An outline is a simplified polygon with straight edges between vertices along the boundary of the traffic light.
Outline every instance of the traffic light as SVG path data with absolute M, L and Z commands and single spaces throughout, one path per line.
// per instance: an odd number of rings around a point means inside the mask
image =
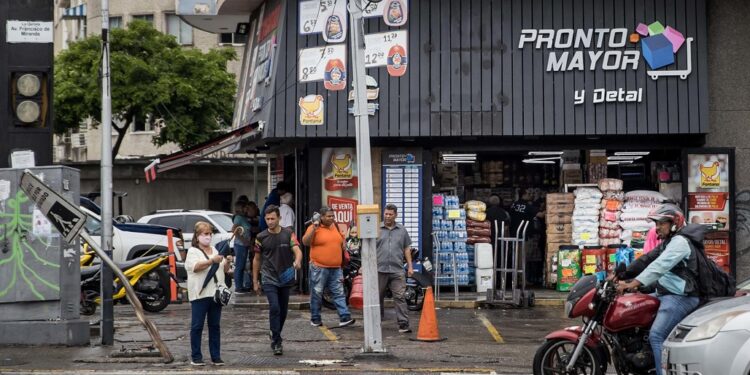
M 11 79 L 11 92 L 13 120 L 15 126 L 22 127 L 28 127 L 45 128 L 48 120 L 48 114 L 50 105 L 48 91 L 48 75 L 43 72 L 13 72 Z

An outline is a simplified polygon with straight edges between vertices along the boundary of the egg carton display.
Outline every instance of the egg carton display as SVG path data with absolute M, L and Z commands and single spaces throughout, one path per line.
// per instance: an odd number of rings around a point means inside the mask
M 599 242 L 601 246 L 620 245 L 621 241 L 622 230 L 620 224 L 620 218 L 624 203 L 623 184 L 623 180 L 606 178 L 598 181 L 598 186 L 603 195 L 601 202 L 601 208 L 599 226 Z
M 582 246 L 594 246 L 599 245 L 599 226 L 601 203 L 603 195 L 601 191 L 597 188 L 577 188 L 574 193 L 575 196 L 574 205 L 575 206 L 572 217 L 572 229 L 571 240 L 572 244 Z

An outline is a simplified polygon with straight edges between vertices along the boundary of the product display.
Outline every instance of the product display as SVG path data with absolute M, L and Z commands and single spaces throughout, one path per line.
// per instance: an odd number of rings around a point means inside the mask
M 601 208 L 599 226 L 599 231 L 600 245 L 604 246 L 615 245 L 620 245 L 622 232 L 620 225 L 620 219 L 624 196 L 622 189 L 623 187 L 623 181 L 618 179 L 612 179 L 606 178 L 599 180 L 598 185 L 603 194 L 603 197 L 600 204 Z
M 641 190 L 637 190 L 626 193 L 622 212 L 620 216 L 620 224 L 622 231 L 620 238 L 623 242 L 636 249 L 641 249 L 645 241 L 647 233 L 655 224 L 647 219 L 648 213 L 668 199 L 659 192 Z
M 436 266 L 439 267 L 441 278 L 437 280 L 439 285 L 453 285 L 453 276 L 455 275 L 458 285 L 469 285 L 473 276 L 473 269 L 470 269 L 470 258 L 468 252 L 469 227 L 467 226 L 466 211 L 461 208 L 459 197 L 451 195 L 433 194 L 433 216 L 432 229 L 441 245 L 433 250 L 438 250 L 437 262 Z M 472 207 L 482 208 L 475 202 Z M 454 267 L 454 257 L 455 259 L 455 270 Z M 473 263 L 473 253 L 471 259 Z
M 557 253 L 561 246 L 571 245 L 572 241 L 573 226 L 572 225 L 572 216 L 575 209 L 575 195 L 571 193 L 550 193 L 546 195 L 546 238 L 547 242 L 546 251 L 546 270 L 545 277 L 547 286 L 552 287 L 557 281 Z
M 575 207 L 572 218 L 572 244 L 582 246 L 599 246 L 599 225 L 601 202 L 603 195 L 599 189 L 595 188 L 579 188 L 574 191 L 575 199 Z
M 566 292 L 581 278 L 581 250 L 576 246 L 565 246 L 560 248 L 558 253 L 557 280 L 557 291 Z

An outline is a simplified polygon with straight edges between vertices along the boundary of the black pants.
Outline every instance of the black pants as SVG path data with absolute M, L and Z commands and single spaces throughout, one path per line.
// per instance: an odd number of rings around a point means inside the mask
M 290 287 L 281 287 L 265 284 L 262 287 L 269 304 L 269 318 L 270 328 L 272 335 L 272 346 L 278 345 L 282 343 L 281 333 L 288 313 L 288 305 L 290 293 Z

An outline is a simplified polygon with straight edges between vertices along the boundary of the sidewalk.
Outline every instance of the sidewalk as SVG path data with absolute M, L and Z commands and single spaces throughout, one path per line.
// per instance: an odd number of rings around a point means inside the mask
M 465 309 L 474 309 L 482 307 L 486 298 L 486 293 L 479 293 L 467 291 L 459 293 L 458 301 L 454 299 L 453 289 L 449 288 L 443 287 L 440 294 L 440 299 L 436 301 L 436 307 L 442 308 Z M 555 307 L 563 307 L 568 292 L 560 292 L 550 289 L 530 289 L 527 291 L 535 293 L 536 306 Z M 249 293 L 245 294 L 235 294 L 233 298 L 234 308 L 266 308 L 268 305 L 266 298 L 261 295 L 259 296 L 254 293 Z M 290 310 L 309 310 L 309 295 L 292 294 L 289 305 Z M 392 300 L 386 298 L 384 306 L 389 307 L 393 306 Z

